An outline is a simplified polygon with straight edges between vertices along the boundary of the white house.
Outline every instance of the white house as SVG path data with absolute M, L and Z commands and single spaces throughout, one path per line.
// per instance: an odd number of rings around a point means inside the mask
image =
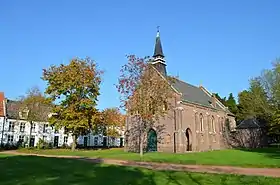
M 48 122 L 37 122 L 35 121 L 31 123 L 26 121 L 19 110 L 19 102 L 5 99 L 4 94 L 0 92 L 0 144 L 3 145 L 8 144 L 15 145 L 19 142 L 24 143 L 32 148 L 38 144 L 39 139 L 41 139 L 49 144 L 54 147 L 60 147 L 64 145 L 70 146 L 73 142 L 71 134 L 67 134 L 63 128 L 58 130 L 51 126 L 50 126 Z M 123 131 L 119 130 L 121 137 L 117 138 L 107 137 L 100 134 L 95 134 L 91 133 L 77 138 L 77 144 L 84 147 L 93 147 L 112 146 L 116 147 L 119 146 L 123 146 Z M 46 111 L 46 115 L 48 114 Z

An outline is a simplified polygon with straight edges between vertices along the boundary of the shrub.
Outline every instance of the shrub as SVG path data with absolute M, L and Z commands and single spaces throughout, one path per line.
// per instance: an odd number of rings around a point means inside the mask
M 40 149 L 45 149 L 49 148 L 49 143 L 47 143 L 47 142 L 40 138 L 37 144 L 37 148 Z

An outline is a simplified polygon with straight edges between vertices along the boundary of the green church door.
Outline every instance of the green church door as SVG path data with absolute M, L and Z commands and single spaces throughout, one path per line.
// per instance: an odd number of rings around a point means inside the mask
M 148 133 L 148 139 L 147 148 L 148 152 L 153 152 L 157 151 L 157 135 L 155 131 L 156 130 L 151 129 Z

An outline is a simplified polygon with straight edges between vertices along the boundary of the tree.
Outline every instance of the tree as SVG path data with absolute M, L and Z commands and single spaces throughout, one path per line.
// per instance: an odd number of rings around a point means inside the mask
M 103 120 L 103 127 L 105 127 L 105 135 L 109 138 L 119 137 L 120 135 L 120 131 L 123 130 L 125 119 L 124 114 L 123 116 L 118 108 L 107 108 L 102 112 Z M 110 143 L 110 140 L 109 141 Z
M 270 69 L 264 70 L 260 76 L 256 78 L 262 86 L 266 95 L 266 98 L 270 106 L 269 108 L 270 114 L 271 115 L 268 120 L 268 121 L 270 125 L 270 132 L 273 133 L 279 134 L 280 132 L 280 82 L 280 59 L 276 59 L 276 60 L 273 64 L 273 65 L 272 69 Z
M 46 94 L 50 97 L 53 102 L 59 102 L 53 109 L 54 116 L 50 117 L 50 123 L 59 128 L 66 128 L 72 134 L 73 140 L 72 146 L 72 150 L 74 150 L 76 146 L 76 140 L 78 135 L 86 134 L 94 125 L 94 121 L 93 117 L 97 114 L 96 104 L 97 106 L 97 98 L 100 94 L 99 90 L 100 90 L 101 77 L 102 71 L 97 69 L 97 65 L 92 59 L 88 58 L 82 59 L 76 58 L 72 59 L 68 65 L 61 64 L 58 66 L 51 66 L 47 69 L 43 69 L 43 75 L 42 79 L 47 82 Z
M 231 112 L 236 115 L 237 111 L 237 106 L 236 102 L 232 93 L 230 93 L 228 98 L 225 103 L 229 110 Z
M 52 104 L 50 103 L 49 99 L 45 97 L 38 87 L 35 87 L 37 86 L 31 88 L 27 91 L 26 95 L 21 97 L 20 100 L 19 114 L 19 118 L 27 120 L 30 124 L 30 133 L 28 141 L 28 145 L 30 145 L 30 141 L 32 130 L 31 131 L 32 127 L 34 121 L 42 122 L 48 120 L 48 115 L 51 111 Z
M 126 109 L 128 115 L 132 115 L 134 121 L 134 125 L 129 130 L 130 133 L 139 139 L 139 148 L 140 156 L 144 155 L 143 154 L 144 142 L 145 141 L 148 130 L 154 127 L 156 122 L 161 118 L 165 116 L 168 110 L 172 109 L 172 104 L 168 100 L 172 98 L 174 94 L 170 87 L 169 81 L 169 77 L 163 77 L 154 67 L 151 63 L 151 60 L 147 57 L 143 58 L 139 58 L 134 55 L 128 55 L 128 63 L 123 66 L 121 70 L 121 74 L 119 78 L 119 82 L 117 86 L 119 93 L 120 91 L 121 97 L 122 106 Z
M 107 134 L 105 135 L 115 137 L 121 136 L 119 134 L 119 129 L 122 129 L 124 126 L 124 115 L 122 115 L 118 108 L 108 108 L 103 111 L 103 113 L 104 123 L 106 124 Z
M 268 100 L 267 94 L 264 89 L 261 83 L 258 79 L 254 79 L 250 81 L 250 86 L 249 90 L 245 90 L 239 93 L 238 98 L 239 96 L 239 101 L 237 117 L 239 121 L 250 117 L 254 117 L 268 122 L 272 114 L 272 110 Z

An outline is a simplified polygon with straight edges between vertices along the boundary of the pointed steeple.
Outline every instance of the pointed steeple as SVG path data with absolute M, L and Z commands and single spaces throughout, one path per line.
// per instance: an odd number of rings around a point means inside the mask
M 155 47 L 154 52 L 154 53 L 153 57 L 156 58 L 156 57 L 160 57 L 164 58 L 162 47 L 161 41 L 160 38 L 159 26 L 157 32 Z
M 163 52 L 162 46 L 160 38 L 159 26 L 157 32 L 155 47 L 154 50 L 153 60 L 153 64 L 157 70 L 165 76 L 166 76 L 166 65 Z

